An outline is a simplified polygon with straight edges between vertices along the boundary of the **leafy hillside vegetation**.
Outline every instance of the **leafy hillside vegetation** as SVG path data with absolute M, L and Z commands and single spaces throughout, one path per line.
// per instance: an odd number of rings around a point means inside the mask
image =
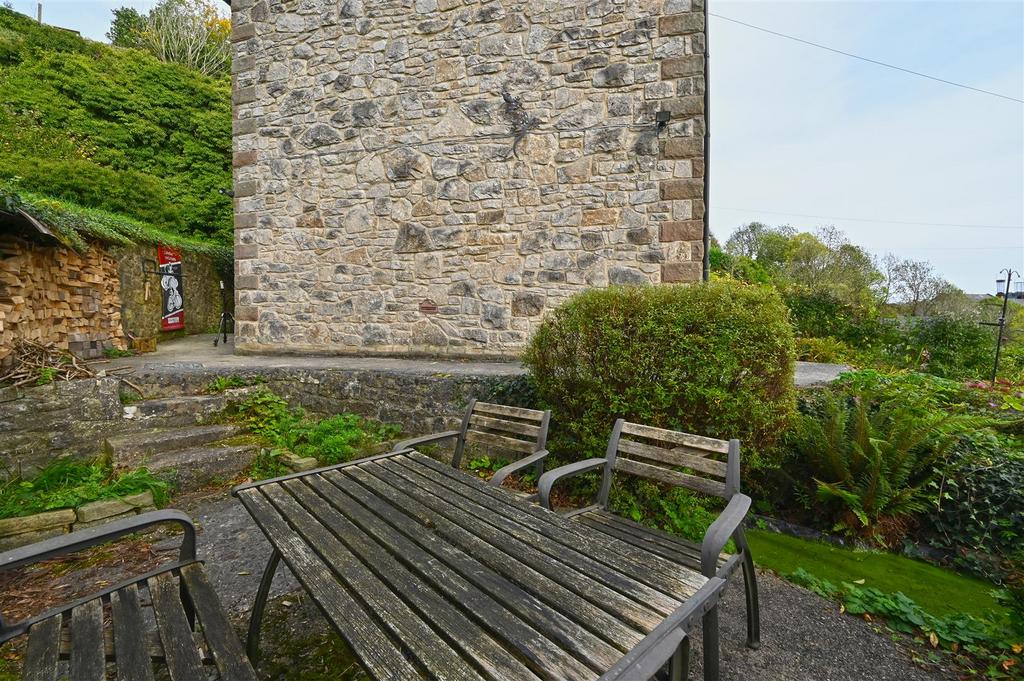
M 0 178 L 19 178 L 16 185 L 24 191 L 134 218 L 163 231 L 231 244 L 231 200 L 218 192 L 231 187 L 231 153 L 230 81 L 224 77 L 215 79 L 177 64 L 162 62 L 140 50 L 116 48 L 89 41 L 62 30 L 39 25 L 28 18 L 0 6 Z

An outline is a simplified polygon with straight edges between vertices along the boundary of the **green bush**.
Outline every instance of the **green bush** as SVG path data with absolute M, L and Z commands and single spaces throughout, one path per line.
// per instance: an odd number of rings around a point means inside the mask
M 13 11 L 0 7 L 0 103 L 0 168 L 5 176 L 23 176 L 29 189 L 93 207 L 121 213 L 182 234 L 214 237 L 230 245 L 232 236 L 231 200 L 217 191 L 231 187 L 231 119 L 229 78 L 213 79 L 179 65 L 163 63 L 142 51 L 109 47 L 52 27 L 42 26 Z
M 966 436 L 951 458 L 946 474 L 935 485 L 935 501 L 923 519 L 924 532 L 933 546 L 949 550 L 955 564 L 991 581 L 1000 582 L 1016 577 L 1024 579 L 1024 450 L 1019 442 L 993 432 L 981 432 Z
M 949 651 L 960 668 L 970 672 L 970 678 L 980 677 L 1000 679 L 1014 678 L 1014 674 L 1004 674 L 1000 671 L 1013 670 L 1021 661 L 1021 630 L 1013 628 L 1016 621 L 993 618 L 981 619 L 965 614 L 943 617 L 937 617 L 927 612 L 902 592 L 886 593 L 874 588 L 843 582 L 840 587 L 800 569 L 786 577 L 792 581 L 824 597 L 842 602 L 845 612 L 854 615 L 880 615 L 892 630 L 913 635 L 921 635 L 931 646 Z
M 796 358 L 801 361 L 832 363 L 857 364 L 861 363 L 861 354 L 844 342 L 832 337 L 814 338 L 801 337 L 795 339 Z
M 602 455 L 613 422 L 618 418 L 715 437 L 743 439 L 747 466 L 763 464 L 756 454 L 766 452 L 781 436 L 795 408 L 793 335 L 780 297 L 770 289 L 729 281 L 718 281 L 704 284 L 649 287 L 615 287 L 591 290 L 572 297 L 541 324 L 523 355 L 542 403 L 553 410 L 561 430 L 573 438 L 577 456 Z
M 18 517 L 55 509 L 72 508 L 94 501 L 126 496 L 151 490 L 158 506 L 167 503 L 169 489 L 167 483 L 156 478 L 144 468 L 127 471 L 114 471 L 109 462 L 100 460 L 90 462 L 73 459 L 56 459 L 31 480 L 25 480 L 15 476 L 0 487 L 0 518 Z
M 349 413 L 344 413 L 322 419 L 310 418 L 301 408 L 291 408 L 287 401 L 262 387 L 248 396 L 236 407 L 237 415 L 243 419 L 251 432 L 265 440 L 276 449 L 289 451 L 300 457 L 314 457 L 323 465 L 339 463 L 370 454 L 381 444 L 396 437 L 401 430 L 396 426 L 384 424 Z M 269 469 L 274 463 L 276 455 L 261 459 L 261 469 Z
M 862 314 L 857 308 L 826 292 L 805 290 L 795 287 L 789 287 L 782 296 L 790 313 L 790 319 L 798 336 L 819 338 L 823 337 L 846 338 Z
M 975 320 L 946 316 L 937 316 L 932 318 L 911 320 L 901 343 L 890 350 L 895 354 L 894 359 L 911 368 L 917 368 L 931 374 L 951 379 L 989 378 L 994 357 L 995 342 L 991 330 L 981 326 Z

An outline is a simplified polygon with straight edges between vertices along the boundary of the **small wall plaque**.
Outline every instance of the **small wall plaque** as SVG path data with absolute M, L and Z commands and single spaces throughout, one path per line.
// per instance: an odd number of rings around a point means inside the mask
M 438 306 L 433 300 L 429 299 L 424 299 L 419 305 L 419 311 L 426 314 L 436 314 L 438 311 Z

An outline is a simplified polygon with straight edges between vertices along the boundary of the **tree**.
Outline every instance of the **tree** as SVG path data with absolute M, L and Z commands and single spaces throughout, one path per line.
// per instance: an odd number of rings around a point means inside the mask
M 791 226 L 773 227 L 756 222 L 744 225 L 732 235 L 726 244 L 725 251 L 730 256 L 729 275 L 748 281 L 768 281 L 779 286 L 795 286 L 807 291 L 827 294 L 845 303 L 871 308 L 875 305 L 884 279 L 871 256 L 863 249 L 851 243 L 842 232 L 834 227 L 825 227 L 814 233 L 798 232 Z
M 211 76 L 226 75 L 230 69 L 230 20 L 220 15 L 216 6 L 208 0 L 162 0 L 144 17 L 133 9 L 124 7 L 114 10 L 114 18 L 108 36 L 115 45 L 145 49 L 162 61 L 179 63 Z
M 113 10 L 114 18 L 106 35 L 111 44 L 119 47 L 136 48 L 142 46 L 142 38 L 147 22 L 146 18 L 135 9 L 130 7 L 122 7 Z
M 908 259 L 891 262 L 892 291 L 898 301 L 907 305 L 912 316 L 922 316 L 925 312 L 926 303 L 933 300 L 944 290 L 951 285 L 936 274 L 931 264 L 925 261 L 916 261 Z

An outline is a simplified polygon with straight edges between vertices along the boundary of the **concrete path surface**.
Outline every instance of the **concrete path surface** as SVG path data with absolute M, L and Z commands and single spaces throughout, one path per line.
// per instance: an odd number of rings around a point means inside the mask
M 911 664 L 909 653 L 886 634 L 875 633 L 871 623 L 839 613 L 836 605 L 767 573 L 760 573 L 763 642 L 760 651 L 746 649 L 742 577 L 738 573 L 728 587 L 721 610 L 723 681 L 935 681 L 956 676 L 924 671 Z M 226 607 L 240 616 L 251 606 L 270 547 L 241 504 L 231 497 L 202 501 L 188 510 L 200 525 L 199 548 Z M 306 636 L 319 631 L 326 641 L 331 636 L 327 625 L 308 599 L 292 595 L 287 598 L 288 608 L 271 608 L 271 612 L 286 612 L 292 623 L 285 630 Z M 283 566 L 274 584 L 272 595 L 293 594 L 301 588 Z M 702 679 L 699 631 L 694 638 L 691 679 Z M 264 638 L 277 656 L 283 655 L 270 636 Z
M 234 355 L 231 336 L 227 344 L 212 345 L 216 335 L 200 334 L 167 341 L 160 344 L 156 352 L 113 360 L 109 367 L 132 366 L 138 371 L 157 371 L 164 369 L 175 372 L 206 371 L 229 372 L 233 370 L 255 371 L 260 368 L 275 369 L 331 369 L 364 370 L 380 369 L 418 373 L 438 373 L 492 376 L 518 376 L 526 371 L 520 362 L 480 361 L 449 359 L 420 359 L 416 358 L 289 355 Z M 795 380 L 796 387 L 812 387 L 826 384 L 850 368 L 844 365 L 803 362 L 797 362 Z

